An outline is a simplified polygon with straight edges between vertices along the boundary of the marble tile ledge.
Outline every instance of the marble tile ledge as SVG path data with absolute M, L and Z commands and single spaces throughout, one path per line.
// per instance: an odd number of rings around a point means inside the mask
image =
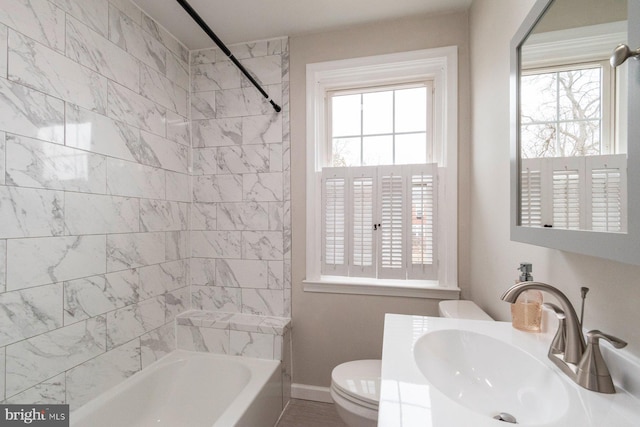
M 225 329 L 235 331 L 253 332 L 283 336 L 291 329 L 291 319 L 287 318 L 239 313 L 215 312 L 197 310 L 193 310 L 180 314 L 176 319 L 177 325 L 217 329 Z

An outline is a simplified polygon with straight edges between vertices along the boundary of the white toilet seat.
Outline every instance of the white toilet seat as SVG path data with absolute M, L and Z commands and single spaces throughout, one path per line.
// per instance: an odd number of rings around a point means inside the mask
M 356 360 L 339 365 L 333 369 L 331 386 L 330 390 L 331 396 L 335 403 L 338 413 L 347 425 L 356 427 L 365 426 L 375 426 L 377 423 L 380 394 L 380 384 L 381 360 Z

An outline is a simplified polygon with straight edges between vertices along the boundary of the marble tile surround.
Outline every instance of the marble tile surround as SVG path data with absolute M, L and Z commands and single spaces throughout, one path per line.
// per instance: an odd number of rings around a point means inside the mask
M 128 0 L 1 0 L 0 18 L 0 276 L 0 402 L 71 403 L 72 410 L 176 348 L 175 317 L 190 308 L 189 273 L 189 164 L 188 107 L 189 51 Z
M 183 338 L 176 336 L 175 318 L 190 308 L 229 311 L 238 316 L 233 333 L 207 327 L 201 342 L 251 357 L 287 358 L 290 336 L 267 321 L 258 331 L 241 325 L 253 316 L 290 317 L 291 293 L 288 84 L 288 40 L 281 39 L 231 46 L 233 53 L 242 60 L 284 111 L 278 115 L 216 49 L 190 52 L 129 0 L 1 0 L 0 17 L 0 303 L 6 311 L 0 316 L 0 402 L 70 403 L 74 409 L 172 351 Z

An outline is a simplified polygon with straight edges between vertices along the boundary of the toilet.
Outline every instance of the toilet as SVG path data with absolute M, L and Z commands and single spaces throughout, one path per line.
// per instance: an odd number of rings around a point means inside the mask
M 344 363 L 337 366 L 332 370 L 330 393 L 335 405 L 338 414 L 345 424 L 350 427 L 377 427 L 378 409 L 380 397 L 380 386 L 381 360 L 357 360 Z M 448 300 L 439 302 L 439 313 L 440 317 L 480 320 L 494 320 L 472 301 L 454 300 Z

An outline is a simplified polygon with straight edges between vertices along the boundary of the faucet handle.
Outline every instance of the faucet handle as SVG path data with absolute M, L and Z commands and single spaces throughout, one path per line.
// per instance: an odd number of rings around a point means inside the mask
M 576 382 L 581 386 L 590 390 L 605 393 L 615 393 L 615 389 L 608 369 L 599 347 L 599 340 L 604 339 L 611 343 L 615 348 L 623 348 L 628 344 L 624 341 L 611 335 L 603 333 L 598 330 L 592 330 L 587 333 L 588 340 L 586 350 L 577 368 L 577 375 Z
M 566 349 L 566 321 L 565 323 L 566 316 L 565 312 L 559 307 L 555 304 L 551 303 L 545 303 L 541 306 L 545 309 L 553 312 L 559 320 L 557 332 L 552 341 L 549 350 L 549 355 L 564 354 Z

